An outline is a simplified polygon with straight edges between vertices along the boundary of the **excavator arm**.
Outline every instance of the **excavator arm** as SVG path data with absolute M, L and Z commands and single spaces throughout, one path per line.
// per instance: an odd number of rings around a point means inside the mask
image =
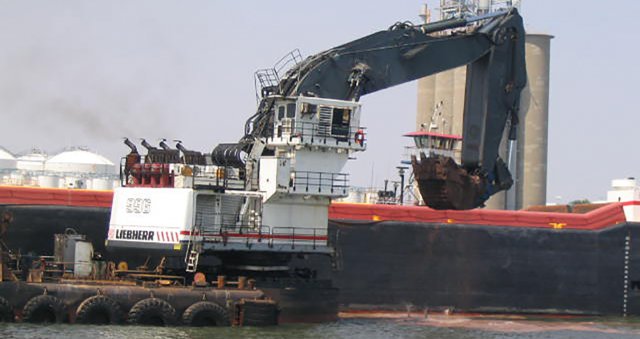
M 288 71 L 276 86 L 264 89 L 258 111 L 247 123 L 245 141 L 258 139 L 265 133 L 275 97 L 309 96 L 322 98 L 358 101 L 361 96 L 467 64 L 467 77 L 465 101 L 461 161 L 459 165 L 451 158 L 437 157 L 413 159 L 414 172 L 426 204 L 437 209 L 469 209 L 481 206 L 491 195 L 512 185 L 511 176 L 503 160 L 498 157 L 498 150 L 505 128 L 510 127 L 509 137 L 514 140 L 521 92 L 526 83 L 524 47 L 525 33 L 520 15 L 514 9 L 478 17 L 453 19 L 422 25 L 399 23 L 387 30 L 381 31 L 309 57 Z

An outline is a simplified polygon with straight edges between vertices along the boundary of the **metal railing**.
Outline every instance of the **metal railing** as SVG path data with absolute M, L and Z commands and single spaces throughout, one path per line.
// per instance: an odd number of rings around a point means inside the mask
M 328 191 L 331 193 L 336 193 L 345 194 L 348 189 L 348 174 L 344 173 L 313 172 L 311 171 L 297 171 L 292 173 L 293 182 L 292 185 L 292 189 L 294 192 L 315 193 L 315 192 L 322 193 Z
M 335 125 L 331 124 L 327 125 L 323 123 L 303 121 L 292 119 L 283 119 L 282 123 L 278 125 L 270 137 L 273 139 L 278 138 L 287 137 L 291 140 L 298 138 L 303 143 L 336 144 L 334 145 L 347 144 L 348 146 L 357 145 L 363 147 L 366 141 L 366 128 L 362 127 L 344 126 Z
M 266 89 L 275 88 L 279 83 L 284 73 L 299 64 L 302 60 L 302 56 L 299 49 L 295 49 L 285 55 L 271 68 L 257 70 L 254 74 L 254 85 L 256 93 L 256 99 L 258 99 L 266 94 L 264 91 Z
M 236 229 L 236 231 L 258 229 L 266 226 L 260 226 L 260 221 L 256 218 L 250 218 L 252 217 L 236 213 L 219 213 L 207 214 L 206 218 L 200 213 L 196 213 L 196 224 L 194 229 L 203 234 L 214 233 L 223 228 L 225 229 L 232 230 Z M 245 219 L 250 219 L 250 221 L 244 224 L 239 224 L 231 225 L 230 220 L 234 220 L 235 223 Z M 212 219 L 219 221 L 214 223 L 209 222 Z
M 326 228 L 285 227 L 271 227 L 267 226 L 253 227 L 220 226 L 207 233 L 202 234 L 203 242 L 222 242 L 223 245 L 236 244 L 241 243 L 250 248 L 253 243 L 263 243 L 268 245 L 272 249 L 276 244 L 289 246 L 294 250 L 296 246 L 309 245 L 314 249 L 327 246 L 328 233 Z
M 175 173 L 175 166 L 184 164 L 150 163 L 137 163 L 127 169 L 126 158 L 121 158 L 119 177 L 121 186 L 142 187 L 174 187 L 175 179 L 181 173 Z M 193 178 L 192 186 L 199 188 L 226 189 L 244 189 L 244 180 L 233 173 L 233 167 L 216 167 L 214 171 L 206 171 L 205 166 L 191 165 L 192 174 L 187 176 Z
M 411 156 L 415 156 L 420 160 L 420 153 L 424 153 L 428 157 L 433 154 L 436 155 L 447 156 L 459 160 L 461 154 L 461 150 L 456 148 L 454 149 L 448 149 L 426 148 L 419 148 L 415 146 L 405 146 L 404 151 L 402 157 L 403 159 L 407 159 L 410 165 Z
M 318 245 L 326 246 L 328 233 L 326 228 L 313 228 L 291 227 L 274 227 L 271 234 L 272 234 L 271 242 L 272 246 L 274 239 L 291 243 L 290 244 L 292 249 L 294 249 L 296 245 L 312 245 L 312 249 L 316 249 Z

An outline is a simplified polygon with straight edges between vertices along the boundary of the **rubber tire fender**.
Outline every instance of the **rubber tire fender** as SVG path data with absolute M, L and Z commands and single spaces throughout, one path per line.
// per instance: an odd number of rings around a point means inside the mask
M 23 322 L 40 323 L 52 320 L 51 316 L 53 316 L 53 322 L 58 323 L 64 322 L 67 318 L 66 309 L 66 305 L 57 297 L 50 295 L 39 295 L 29 300 L 25 305 L 23 309 Z
M 103 295 L 95 295 L 84 300 L 77 308 L 75 322 L 83 324 L 119 324 L 123 322 L 124 314 L 119 304 L 111 298 Z M 107 316 L 107 322 L 96 322 L 96 313 L 98 312 Z
M 8 301 L 4 298 L 0 296 L 0 322 L 13 322 L 14 318 L 14 313 L 11 306 Z
M 153 297 L 138 301 L 130 310 L 128 314 L 128 321 L 130 324 L 141 325 L 146 325 L 167 326 L 175 324 L 176 320 L 176 312 L 173 306 L 171 306 L 167 301 Z
M 182 316 L 182 323 L 187 326 L 230 326 L 229 314 L 225 308 L 216 303 L 208 301 L 201 301 L 193 304 L 185 310 Z M 209 323 L 203 323 L 208 319 L 202 319 L 203 315 L 208 318 L 214 320 L 214 324 Z

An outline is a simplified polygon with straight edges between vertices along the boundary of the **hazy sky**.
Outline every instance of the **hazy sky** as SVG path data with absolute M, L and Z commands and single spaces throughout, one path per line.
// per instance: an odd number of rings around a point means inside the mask
M 167 1 L 159 0 L 137 1 L 36 1 L 0 1 L 0 145 L 18 154 L 36 146 L 53 154 L 67 146 L 86 146 L 116 162 L 128 150 L 121 142 L 121 137 L 146 138 L 155 143 L 158 138 L 181 139 L 188 148 L 210 151 L 217 143 L 237 141 L 242 135 L 244 122 L 255 110 L 254 70 L 271 66 L 288 51 L 298 47 L 307 56 L 388 27 L 397 21 L 419 21 L 420 0 L 384 1 Z M 617 1 L 614 8 L 587 6 L 585 1 L 524 0 L 522 11 L 529 30 L 554 34 L 552 46 L 548 194 L 550 203 L 580 198 L 603 199 L 613 178 L 639 175 L 640 157 L 636 155 L 637 92 L 640 73 L 637 57 L 636 13 L 640 12 L 640 2 L 628 0 Z M 363 125 L 368 127 L 368 150 L 348 165 L 352 184 L 358 186 L 381 185 L 385 178 L 394 178 L 404 148 L 410 141 L 400 135 L 414 129 L 416 102 L 416 83 L 410 83 L 363 97 Z

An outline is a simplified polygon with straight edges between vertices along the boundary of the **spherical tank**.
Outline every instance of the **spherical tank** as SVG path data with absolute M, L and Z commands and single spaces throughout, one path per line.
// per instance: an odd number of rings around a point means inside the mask
M 518 130 L 516 198 L 516 208 L 520 209 L 535 205 L 546 205 L 547 164 L 548 142 L 548 123 L 550 56 L 550 42 L 553 36 L 545 34 L 527 34 L 526 41 L 526 55 L 528 82 L 521 95 L 520 122 Z
M 111 174 L 115 173 L 115 167 L 113 163 L 107 159 L 97 154 L 83 150 L 73 150 L 60 153 L 50 158 L 45 165 L 45 170 L 50 171 L 68 173 L 101 174 Z
M 44 168 L 44 163 L 47 157 L 43 152 L 34 149 L 29 153 L 25 155 L 18 157 L 16 166 L 18 170 L 33 171 L 42 171 Z

